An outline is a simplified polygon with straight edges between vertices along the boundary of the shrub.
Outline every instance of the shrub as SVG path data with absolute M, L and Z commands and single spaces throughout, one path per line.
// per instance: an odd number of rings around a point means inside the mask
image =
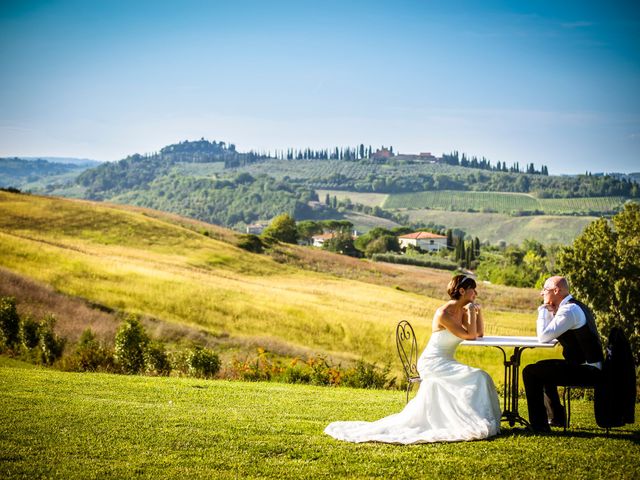
M 189 367 L 189 373 L 194 376 L 204 378 L 211 378 L 220 370 L 220 360 L 217 354 L 211 350 L 200 347 L 195 347 L 190 353 L 187 358 L 187 362 Z
M 72 355 L 65 359 L 63 363 L 63 369 L 74 371 L 88 371 L 92 372 L 99 371 L 107 371 L 111 372 L 116 370 L 113 353 L 110 349 L 100 343 L 91 329 L 86 329 L 81 336 L 75 350 Z
M 32 317 L 28 316 L 23 318 L 20 324 L 20 342 L 23 348 L 27 350 L 31 350 L 37 347 L 39 343 L 39 324 Z
M 295 358 L 291 363 L 283 372 L 282 380 L 286 383 L 297 384 L 307 384 L 311 383 L 311 373 L 309 369 L 304 363 L 300 363 L 299 359 Z
M 0 298 L 0 350 L 5 349 L 15 350 L 19 343 L 20 323 L 20 319 L 17 312 L 15 298 L 11 297 Z
M 241 248 L 250 252 L 255 253 L 263 253 L 264 245 L 261 239 L 257 235 L 251 234 L 244 234 L 246 235 L 241 235 L 237 245 Z
M 381 371 L 377 368 L 375 364 L 370 364 L 363 361 L 359 360 L 354 368 L 347 371 L 343 378 L 343 385 L 355 388 L 374 388 L 379 389 L 392 387 L 395 383 L 395 378 L 391 379 L 388 378 L 390 370 L 389 366 L 386 367 Z
M 65 339 L 58 336 L 54 331 L 56 321 L 54 316 L 49 313 L 40 323 L 38 328 L 39 344 L 40 351 L 39 352 L 41 364 L 52 365 L 55 361 L 61 357 L 66 343 Z
M 163 344 L 158 342 L 152 342 L 145 351 L 145 358 L 146 372 L 153 375 L 168 376 L 171 372 L 171 364 Z
M 456 263 L 430 255 L 424 255 L 419 257 L 393 254 L 372 254 L 372 260 L 375 261 L 393 263 L 413 265 L 432 268 L 448 270 L 455 270 L 458 268 Z
M 290 215 L 285 213 L 277 216 L 271 221 L 270 225 L 266 227 L 261 236 L 265 238 L 282 242 L 296 244 L 298 238 L 298 234 L 295 221 Z
M 149 339 L 137 317 L 133 316 L 129 316 L 121 324 L 116 334 L 115 341 L 115 358 L 121 367 L 124 373 L 131 374 L 136 374 L 144 370 L 145 362 L 145 352 Z

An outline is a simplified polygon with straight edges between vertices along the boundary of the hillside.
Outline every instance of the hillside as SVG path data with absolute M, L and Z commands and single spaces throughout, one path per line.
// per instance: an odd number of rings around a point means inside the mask
M 41 159 L 28 160 L 19 158 L 0 158 L 0 187 L 9 187 L 20 188 L 29 183 L 35 182 L 44 178 L 61 176 L 69 173 L 78 174 L 91 165 L 79 165 L 68 163 L 56 163 Z
M 259 346 L 286 356 L 314 353 L 345 361 L 361 358 L 381 364 L 397 362 L 393 334 L 395 324 L 401 319 L 408 319 L 415 325 L 421 344 L 426 343 L 430 319 L 442 298 L 449 273 L 427 269 L 376 264 L 298 246 L 280 246 L 268 255 L 251 254 L 234 246 L 237 237 L 233 232 L 199 222 L 148 210 L 83 201 L 0 192 L 0 266 L 30 282 L 51 286 L 53 292 L 80 299 L 105 310 L 139 313 L 155 325 L 154 334 L 166 340 L 179 341 L 183 337 L 215 344 L 229 353 L 249 352 Z M 480 288 L 480 300 L 485 306 L 489 333 L 530 333 L 535 329 L 532 314 L 538 301 L 536 291 L 488 285 Z M 60 318 L 58 327 L 79 333 L 86 327 L 85 318 Z M 489 368 L 498 375 L 501 368 L 497 363 Z M 476 357 L 478 351 L 463 354 Z
M 129 204 L 171 212 L 238 230 L 253 222 L 268 220 L 281 213 L 289 213 L 297 219 L 353 219 L 357 229 L 366 230 L 376 226 L 414 224 L 414 217 L 405 215 L 404 208 L 425 208 L 448 211 L 507 214 L 511 216 L 536 215 L 601 216 L 616 213 L 628 199 L 640 197 L 638 186 L 630 177 L 597 175 L 551 176 L 529 165 L 524 173 L 516 165 L 508 168 L 504 163 L 493 165 L 485 159 L 473 162 L 454 153 L 429 162 L 416 155 L 397 155 L 383 158 L 371 153 L 371 148 L 335 149 L 315 152 L 310 150 L 279 152 L 274 156 L 269 153 L 241 152 L 232 144 L 201 139 L 167 146 L 154 153 L 143 155 L 135 154 L 116 162 L 105 163 L 74 176 L 24 184 L 24 189 L 32 192 Z M 325 202 L 325 191 L 341 192 L 333 195 L 349 198 L 353 204 L 328 206 Z M 533 238 L 548 238 L 548 232 L 532 229 Z M 383 194 L 387 200 L 382 204 L 371 206 L 372 199 Z M 544 229 L 545 221 L 532 224 Z M 478 236 L 475 232 L 464 229 L 469 235 Z

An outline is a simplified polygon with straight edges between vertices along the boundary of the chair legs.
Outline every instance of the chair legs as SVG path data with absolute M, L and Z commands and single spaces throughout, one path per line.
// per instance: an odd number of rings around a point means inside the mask
M 592 388 L 594 387 L 578 386 L 564 386 L 563 397 L 563 405 L 565 409 L 566 415 L 566 419 L 564 427 L 564 432 L 566 432 L 570 425 L 571 411 L 571 392 L 572 388 Z M 606 435 L 609 436 L 609 428 L 606 428 Z
M 571 386 L 565 386 L 563 392 L 563 405 L 565 409 L 566 415 L 564 426 L 564 431 L 565 433 L 570 424 L 571 410 Z

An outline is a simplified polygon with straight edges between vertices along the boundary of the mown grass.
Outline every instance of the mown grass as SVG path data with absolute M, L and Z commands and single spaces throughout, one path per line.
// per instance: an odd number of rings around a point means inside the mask
M 558 428 L 549 436 L 533 435 L 505 424 L 500 435 L 488 441 L 400 446 L 371 443 L 353 444 L 335 441 L 321 432 L 330 421 L 346 419 L 373 420 L 400 410 L 405 403 L 402 392 L 202 380 L 119 376 L 103 374 L 73 374 L 29 367 L 0 357 L 0 478 L 29 478 L 329 478 L 639 478 L 638 424 L 615 430 L 608 437 L 594 422 L 591 402 L 573 401 L 572 430 L 565 435 Z
M 297 354 L 301 351 L 329 357 L 337 362 L 348 362 L 360 358 L 399 370 L 394 339 L 394 326 L 400 319 L 407 319 L 415 326 L 421 349 L 426 344 L 434 311 L 441 302 L 449 275 L 425 269 L 405 269 L 380 266 L 307 248 L 280 247 L 273 256 L 251 254 L 228 243 L 187 228 L 187 222 L 137 209 L 120 208 L 89 202 L 0 193 L 0 265 L 11 271 L 51 286 L 58 292 L 122 311 L 141 314 L 171 325 L 182 326 L 234 342 L 255 345 L 279 345 L 279 354 Z M 481 301 L 485 304 L 487 331 L 494 334 L 530 334 L 534 332 L 536 292 L 488 286 L 480 288 Z M 492 353 L 472 354 L 499 382 L 503 368 Z M 530 359 L 559 354 L 533 351 Z M 211 230 L 222 239 L 225 235 Z

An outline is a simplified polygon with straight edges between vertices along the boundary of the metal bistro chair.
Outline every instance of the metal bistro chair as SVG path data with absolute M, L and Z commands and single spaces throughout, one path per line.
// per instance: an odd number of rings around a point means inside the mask
M 420 383 L 421 379 L 417 370 L 417 360 L 418 354 L 417 347 L 417 343 L 414 331 L 410 323 L 406 320 L 402 320 L 397 324 L 396 331 L 396 343 L 397 349 L 405 374 L 407 382 L 406 395 L 407 403 L 409 399 L 409 394 L 414 384 Z

